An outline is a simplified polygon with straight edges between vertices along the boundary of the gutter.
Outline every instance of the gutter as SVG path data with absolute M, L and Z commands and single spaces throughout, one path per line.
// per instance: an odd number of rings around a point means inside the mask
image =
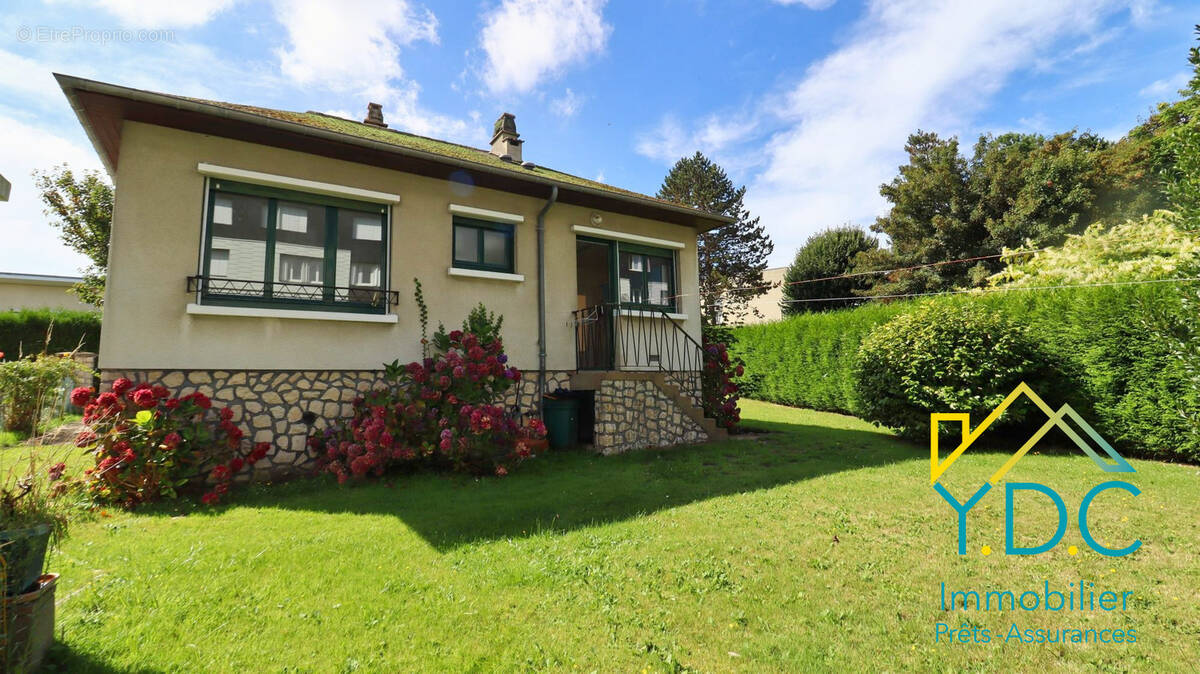
M 75 90 L 84 91 L 223 118 L 357 146 L 425 160 L 493 175 L 566 190 L 602 199 L 635 204 L 688 216 L 707 222 L 701 232 L 735 222 L 736 218 L 703 212 L 699 210 L 646 197 L 609 191 L 563 182 L 529 172 L 519 172 L 470 161 L 313 127 L 169 95 L 141 90 L 55 73 L 54 76 L 63 90 L 106 169 L 115 179 L 115 171 L 89 123 L 83 106 L 74 95 Z
M 546 284 L 545 261 L 545 216 L 558 199 L 558 186 L 553 184 L 549 198 L 537 216 L 536 230 L 537 234 L 538 311 L 538 360 L 539 364 L 538 379 L 537 410 L 539 418 L 543 418 L 545 394 L 546 368 Z

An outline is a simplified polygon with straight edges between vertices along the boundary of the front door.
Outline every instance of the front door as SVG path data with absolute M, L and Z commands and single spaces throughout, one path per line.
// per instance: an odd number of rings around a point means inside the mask
M 612 243 L 577 237 L 576 244 L 577 270 L 577 309 L 575 313 L 577 364 L 578 370 L 608 370 L 614 367 L 613 310 L 614 291 L 612 280 L 612 271 L 614 251 Z

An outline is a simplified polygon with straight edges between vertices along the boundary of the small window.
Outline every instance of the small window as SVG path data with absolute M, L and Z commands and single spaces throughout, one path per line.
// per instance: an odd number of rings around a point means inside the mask
M 229 253 L 229 249 L 213 249 L 210 258 L 210 264 L 209 271 L 210 275 L 215 276 L 224 277 L 228 275 Z
M 382 241 L 382 224 L 377 216 L 353 216 L 353 238 L 362 241 Z
M 351 268 L 351 285 L 357 286 L 378 287 L 380 278 L 380 265 L 368 263 L 352 263 Z
M 620 303 L 656 309 L 674 309 L 674 256 L 671 251 L 658 249 L 620 245 L 618 283 Z
M 454 219 L 453 242 L 453 267 L 512 273 L 515 269 L 514 258 L 514 229 L 512 225 L 457 217 Z
M 278 230 L 303 234 L 308 232 L 308 221 L 309 211 L 307 207 L 296 204 L 279 204 L 279 213 Z
M 324 258 L 281 254 L 279 260 L 278 282 L 318 284 L 322 283 L 322 273 L 324 262 Z

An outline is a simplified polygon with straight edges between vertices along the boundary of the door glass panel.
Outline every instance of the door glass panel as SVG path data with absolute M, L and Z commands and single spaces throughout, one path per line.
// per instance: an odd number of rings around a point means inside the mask
M 672 265 L 672 260 L 659 257 L 647 257 L 648 270 L 647 287 L 647 303 L 660 306 L 667 306 L 671 304 L 670 285 L 673 274 Z
M 645 303 L 645 285 L 646 267 L 645 256 L 635 253 L 621 252 L 619 258 L 619 285 L 620 299 L 621 303 L 641 304 Z

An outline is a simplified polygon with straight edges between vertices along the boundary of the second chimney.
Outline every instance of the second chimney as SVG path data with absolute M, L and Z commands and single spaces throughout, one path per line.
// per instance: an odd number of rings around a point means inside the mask
M 494 135 L 491 141 L 491 153 L 502 158 L 506 157 L 514 163 L 522 163 L 522 147 L 523 141 L 517 132 L 515 122 L 515 116 L 506 112 L 497 119 L 494 125 Z
M 363 121 L 363 123 L 383 128 L 389 127 L 384 121 L 382 111 L 382 104 L 371 102 L 368 105 L 367 117 Z

